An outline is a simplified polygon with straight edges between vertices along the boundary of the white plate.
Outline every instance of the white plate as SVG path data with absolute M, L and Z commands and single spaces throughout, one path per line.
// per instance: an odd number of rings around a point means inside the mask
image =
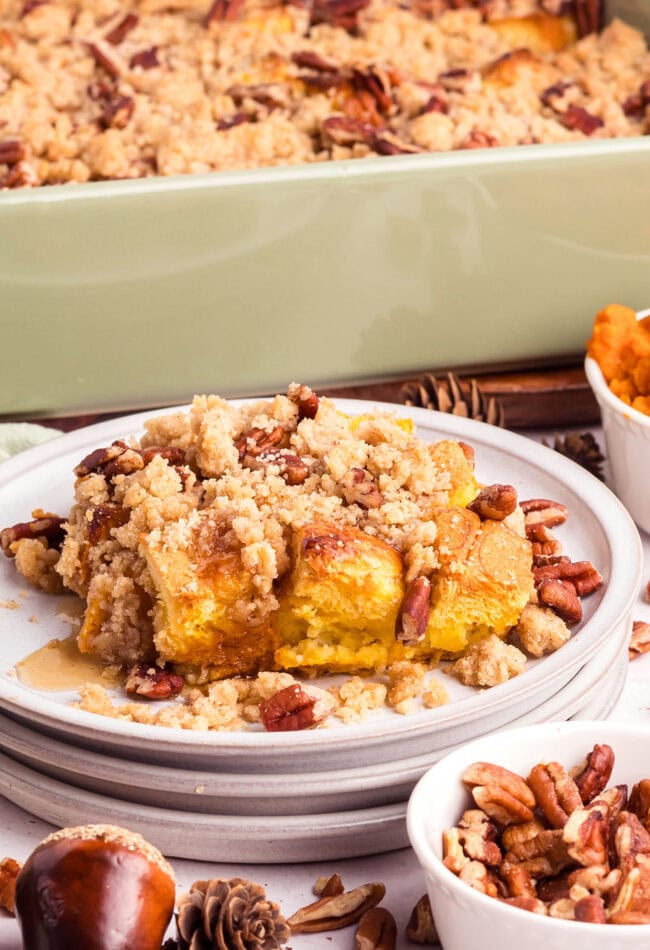
M 4 751 L 27 766 L 64 783 L 122 800 L 176 810 L 246 816 L 263 814 L 267 816 L 323 813 L 373 807 L 404 801 L 427 768 L 458 745 L 381 765 L 357 767 L 324 773 L 284 774 L 223 773 L 143 764 L 100 754 L 54 739 L 0 714 L 0 740 Z M 622 692 L 629 663 L 627 654 L 628 630 L 625 635 L 609 644 L 580 671 L 558 694 L 513 722 L 512 726 L 567 719 L 572 717 L 593 718 L 604 708 L 607 715 Z
M 60 827 L 85 823 L 112 823 L 125 826 L 142 834 L 169 856 L 205 861 L 261 864 L 335 860 L 396 850 L 408 846 L 406 827 L 406 801 L 375 807 L 332 813 L 285 816 L 242 816 L 180 811 L 123 801 L 92 793 L 50 778 L 0 753 L 0 793 L 19 806 L 42 819 Z M 625 676 L 619 671 L 613 694 L 607 683 L 603 682 L 598 703 L 592 704 L 589 712 L 601 720 L 608 715 L 620 694 Z
M 339 400 L 339 408 L 352 414 L 381 409 L 414 419 L 422 439 L 459 438 L 476 448 L 478 477 L 484 482 L 507 481 L 517 486 L 521 497 L 549 497 L 568 505 L 571 520 L 560 530 L 567 551 L 574 560 L 588 558 L 599 568 L 605 579 L 605 587 L 585 602 L 585 619 L 569 643 L 553 655 L 530 663 L 522 675 L 489 691 L 475 691 L 450 682 L 454 701 L 447 706 L 402 717 L 382 708 L 365 723 L 298 733 L 204 733 L 148 726 L 99 717 L 70 707 L 71 694 L 37 692 L 20 683 L 10 671 L 14 663 L 53 636 L 64 636 L 68 630 L 56 615 L 52 598 L 32 591 L 19 609 L 3 612 L 3 635 L 0 647 L 0 708 L 72 741 L 123 756 L 167 764 L 206 767 L 210 762 L 230 771 L 259 771 L 260 767 L 287 772 L 341 768 L 351 761 L 363 765 L 423 754 L 499 727 L 534 708 L 559 691 L 617 630 L 626 626 L 641 578 L 642 563 L 640 541 L 629 515 L 607 488 L 581 468 L 551 450 L 515 434 L 463 418 L 391 405 Z M 72 498 L 72 468 L 83 455 L 119 437 L 141 432 L 144 420 L 161 413 L 151 412 L 112 421 L 69 434 L 0 464 L 0 526 L 26 519 L 34 506 L 67 512 Z M 0 563 L 0 601 L 21 601 L 20 594 L 26 586 L 9 561 Z M 41 623 L 28 623 L 28 614 L 41 618 Z

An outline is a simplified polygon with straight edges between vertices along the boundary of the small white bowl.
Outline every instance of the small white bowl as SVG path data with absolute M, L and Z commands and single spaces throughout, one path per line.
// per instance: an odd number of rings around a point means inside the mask
M 617 758 L 610 785 L 627 783 L 630 787 L 642 778 L 650 777 L 650 752 L 647 727 L 599 722 L 573 722 L 544 724 L 505 731 L 470 743 L 442 759 L 425 774 L 412 793 L 408 806 L 407 825 L 410 842 L 424 870 L 433 914 L 444 950 L 505 950 L 510 947 L 528 950 L 562 950 L 582 946 L 594 950 L 615 950 L 650 946 L 650 925 L 597 925 L 546 917 L 516 908 L 482 894 L 463 882 L 445 867 L 442 860 L 442 833 L 456 825 L 464 810 L 476 805 L 460 779 L 466 768 L 476 761 L 492 762 L 527 777 L 532 766 L 542 761 L 558 761 L 570 769 L 581 761 L 597 742 L 611 745 Z
M 629 511 L 637 525 L 645 531 L 650 533 L 650 491 L 646 480 L 650 467 L 650 417 L 627 405 L 611 391 L 598 363 L 590 357 L 585 358 L 585 372 L 600 408 L 614 491 Z M 650 315 L 650 310 L 637 312 L 637 320 Z

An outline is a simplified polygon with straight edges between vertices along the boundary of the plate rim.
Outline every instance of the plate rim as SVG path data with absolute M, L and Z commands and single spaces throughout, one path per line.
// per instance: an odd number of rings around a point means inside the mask
M 81 728 L 88 734 L 123 742 L 135 739 L 160 747 L 181 743 L 185 748 L 207 746 L 228 750 L 260 752 L 321 750 L 328 737 L 339 745 L 394 740 L 432 730 L 442 719 L 447 727 L 457 721 L 489 715 L 490 710 L 534 692 L 561 670 L 578 668 L 581 661 L 589 659 L 616 625 L 631 610 L 641 584 L 643 567 L 642 542 L 630 515 L 610 489 L 584 469 L 557 452 L 522 435 L 475 420 L 421 408 L 370 400 L 332 399 L 339 410 L 352 413 L 377 412 L 412 419 L 417 426 L 436 431 L 439 436 L 487 446 L 543 472 L 583 500 L 593 512 L 608 547 L 610 566 L 623 562 L 637 569 L 611 576 L 593 615 L 560 651 L 545 657 L 542 664 L 500 685 L 442 707 L 398 719 L 372 720 L 335 729 L 285 733 L 196 731 L 116 720 L 60 704 L 0 672 L 0 705 L 22 718 L 31 711 L 55 729 L 63 725 Z M 144 422 L 158 416 L 190 411 L 189 404 L 121 416 L 70 432 L 0 463 L 0 488 L 22 474 L 47 465 L 69 451 L 83 451 L 88 445 L 141 432 Z M 263 400 L 268 397 L 230 400 L 235 406 Z M 584 633 L 591 633 L 590 646 L 583 652 Z

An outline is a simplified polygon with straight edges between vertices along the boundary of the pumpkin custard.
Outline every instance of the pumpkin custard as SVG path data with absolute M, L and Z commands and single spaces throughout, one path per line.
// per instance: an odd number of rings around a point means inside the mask
M 447 701 L 443 683 L 429 681 L 427 670 L 443 657 L 458 660 L 452 671 L 466 685 L 490 686 L 522 671 L 526 652 L 537 657 L 562 645 L 582 611 L 574 588 L 561 577 L 584 573 L 584 564 L 544 556 L 539 531 L 566 518 L 566 509 L 547 500 L 519 501 L 510 485 L 479 486 L 474 474 L 474 453 L 468 445 L 448 440 L 427 444 L 415 436 L 411 420 L 380 413 L 349 417 L 305 386 L 292 383 L 286 395 L 236 406 L 216 396 L 196 396 L 189 411 L 162 415 L 147 422 L 143 438 L 99 448 L 76 465 L 75 502 L 66 519 L 38 510 L 33 520 L 2 530 L 2 547 L 27 579 L 48 591 L 73 590 L 86 604 L 78 641 L 79 650 L 126 672 L 126 695 L 168 700 L 185 690 L 183 703 L 153 713 L 140 702 L 115 707 L 101 683 L 83 687 L 82 705 L 104 714 L 194 728 L 233 728 L 242 720 L 257 721 L 276 692 L 296 687 L 295 675 L 354 674 L 333 690 L 340 718 L 354 720 L 385 701 L 399 712 L 410 711 L 417 696 L 426 707 Z M 325 691 L 304 685 L 310 703 L 323 703 Z M 581 593 L 596 589 L 601 577 L 593 571 Z M 373 683 L 356 674 L 378 674 L 385 679 Z M 503 641 L 512 632 L 520 646 Z
M 140 178 L 389 155 L 648 134 L 650 56 L 642 33 L 616 19 L 603 30 L 598 0 L 483 0 L 293 0 L 133 0 L 0 0 L 0 189 L 113 179 Z
M 612 392 L 627 405 L 650 416 L 650 317 L 637 320 L 635 311 L 625 306 L 612 304 L 600 311 L 595 318 L 592 336 L 587 345 L 587 352 L 598 364 Z

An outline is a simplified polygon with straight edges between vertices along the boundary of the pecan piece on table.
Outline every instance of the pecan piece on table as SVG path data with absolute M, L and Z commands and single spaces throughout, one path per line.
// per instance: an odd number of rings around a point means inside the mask
M 15 544 L 22 540 L 43 538 L 47 543 L 48 547 L 59 550 L 65 537 L 65 531 L 63 527 L 65 519 L 56 515 L 47 512 L 35 511 L 33 515 L 39 515 L 34 520 L 24 523 L 18 523 L 12 526 L 0 530 L 0 546 L 4 554 L 10 558 L 15 556 Z
M 615 758 L 612 748 L 606 744 L 601 745 L 596 744 L 587 757 L 587 763 L 584 769 L 574 780 L 583 803 L 587 804 L 599 795 L 607 786 L 613 770 Z
M 318 413 L 319 403 L 319 397 L 311 388 L 303 384 L 291 384 L 288 391 L 288 398 L 298 407 L 298 420 L 300 421 L 305 418 L 314 419 Z
M 640 656 L 650 652 L 650 623 L 641 621 L 634 621 L 631 638 L 628 647 L 628 655 L 630 660 L 636 659 Z
M 462 777 L 463 782 L 470 787 L 474 799 L 479 808 L 501 825 L 505 825 L 532 821 L 536 802 L 533 792 L 522 777 L 502 767 L 488 763 L 478 762 L 466 769 Z
M 17 877 L 21 869 L 22 865 L 14 859 L 8 857 L 0 860 L 0 908 L 13 916 L 15 913 L 15 886 Z
M 313 888 L 314 893 L 320 897 L 324 897 L 335 896 L 343 893 L 345 889 L 339 873 L 335 873 L 330 876 L 318 878 Z
M 564 827 L 571 813 L 582 806 L 582 800 L 576 784 L 563 766 L 556 762 L 535 765 L 528 776 L 528 784 L 534 793 L 537 803 L 547 820 L 553 828 L 560 829 Z
M 139 17 L 135 14 L 131 12 L 123 17 L 110 32 L 106 33 L 104 39 L 112 45 L 119 45 L 126 37 L 137 25 L 139 21 Z
M 583 613 L 582 607 L 574 586 L 571 582 L 557 579 L 546 579 L 541 582 L 537 591 L 539 602 L 555 611 L 562 620 L 569 624 L 577 624 L 582 618 Z
M 434 920 L 428 894 L 424 894 L 417 902 L 413 908 L 405 931 L 407 939 L 413 943 L 422 944 L 435 945 L 439 943 L 439 939 Z
M 396 950 L 397 929 L 395 919 L 389 911 L 382 907 L 375 907 L 365 912 L 360 918 L 354 940 L 355 950 Z
M 366 510 L 380 507 L 383 503 L 383 497 L 373 477 L 365 468 L 352 468 L 344 477 L 341 484 L 343 496 L 348 505 L 357 504 Z
M 336 702 L 330 693 L 314 686 L 295 683 L 277 692 L 260 704 L 260 719 L 266 731 L 295 731 L 310 728 L 323 722 L 336 709 Z
M 152 700 L 165 700 L 173 698 L 180 694 L 184 686 L 184 678 L 168 669 L 144 663 L 133 666 L 127 673 L 123 688 L 126 695 L 141 697 Z
M 526 538 L 532 543 L 532 552 L 534 557 L 561 557 L 562 545 L 550 529 L 543 525 L 529 525 L 525 527 Z
M 396 639 L 408 645 L 413 645 L 423 640 L 425 636 L 430 613 L 431 582 L 428 578 L 421 576 L 412 580 L 408 586 L 397 617 L 395 631 Z
M 385 886 L 378 882 L 363 885 L 353 890 L 329 897 L 322 898 L 296 911 L 287 921 L 292 934 L 325 932 L 342 928 L 359 921 L 364 914 L 378 905 L 385 895 Z
M 483 520 L 489 520 L 502 521 L 515 511 L 517 504 L 517 491 L 512 485 L 494 484 L 482 489 L 476 497 L 467 505 L 468 509 L 474 512 Z

